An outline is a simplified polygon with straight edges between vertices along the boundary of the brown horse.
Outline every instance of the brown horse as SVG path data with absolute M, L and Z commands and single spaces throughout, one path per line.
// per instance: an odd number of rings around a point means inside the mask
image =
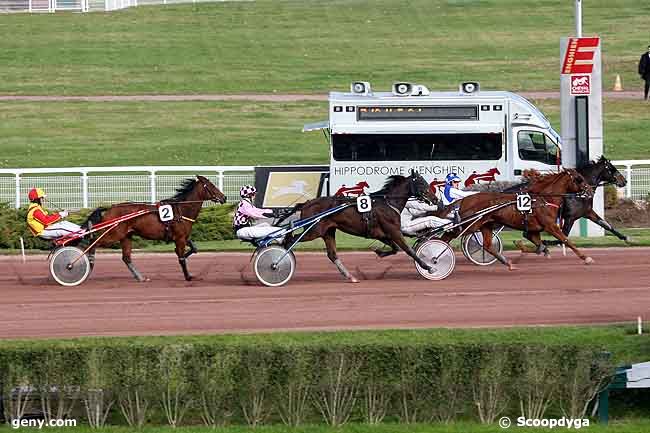
M 122 259 L 135 278 L 140 282 L 149 280 L 141 275 L 132 262 L 131 257 L 131 236 L 136 235 L 149 240 L 175 241 L 175 250 L 185 278 L 188 282 L 192 277 L 187 270 L 186 259 L 197 251 L 193 242 L 189 239 L 193 224 L 199 215 L 203 202 L 209 200 L 222 204 L 226 202 L 226 197 L 213 183 L 203 176 L 196 176 L 196 179 L 186 179 L 178 189 L 175 196 L 156 205 L 141 203 L 120 203 L 107 208 L 97 208 L 90 216 L 87 223 L 89 227 L 107 221 L 135 212 L 144 210 L 149 212 L 135 218 L 120 223 L 109 232 L 101 234 L 89 254 L 90 262 L 94 263 L 95 248 L 108 246 L 120 242 L 122 250 Z M 171 205 L 173 213 L 173 219 L 165 223 L 160 220 L 158 210 L 160 205 Z M 186 245 L 191 249 L 185 253 Z
M 494 206 L 494 210 L 473 221 L 469 221 L 463 228 L 468 233 L 480 230 L 484 240 L 483 248 L 512 270 L 515 269 L 511 262 L 493 248 L 492 241 L 493 229 L 498 226 L 504 226 L 523 231 L 525 237 L 535 244 L 537 248 L 536 252 L 542 252 L 545 248 L 541 240 L 541 232 L 547 232 L 568 246 L 587 264 L 593 263 L 593 259 L 584 255 L 568 238 L 557 224 L 557 219 L 560 206 L 566 197 L 571 196 L 592 194 L 593 190 L 579 173 L 572 168 L 559 173 L 545 175 L 534 178 L 527 188 L 527 192 L 533 200 L 531 213 L 522 213 L 516 209 L 517 194 L 486 192 L 469 196 L 458 202 L 460 206 L 459 212 L 462 220 L 468 219 L 484 210 Z M 449 232 L 443 235 L 442 239 L 448 242 L 459 233 Z M 440 213 L 448 212 L 447 208 Z
M 332 261 L 343 276 L 352 282 L 359 282 L 356 278 L 350 274 L 337 256 L 336 249 L 335 233 L 337 229 L 352 235 L 379 240 L 391 247 L 391 251 L 375 251 L 381 257 L 397 253 L 400 248 L 427 270 L 431 267 L 417 257 L 415 253 L 403 238 L 400 227 L 400 215 L 409 197 L 418 197 L 435 203 L 437 199 L 430 190 L 428 182 L 417 172 L 413 172 L 407 177 L 396 175 L 389 178 L 384 187 L 379 191 L 370 194 L 371 202 L 371 211 L 362 213 L 357 210 L 356 199 L 350 199 L 342 197 L 323 197 L 310 200 L 295 207 L 294 211 L 300 211 L 300 218 L 305 219 L 345 203 L 349 203 L 348 207 L 321 220 L 304 235 L 301 242 L 322 238 L 325 242 L 328 258 Z M 285 242 L 286 247 L 293 244 L 293 236 L 287 235 Z

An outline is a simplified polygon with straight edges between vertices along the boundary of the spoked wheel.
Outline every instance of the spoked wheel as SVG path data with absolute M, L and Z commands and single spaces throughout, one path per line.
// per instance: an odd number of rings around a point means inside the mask
M 255 256 L 254 263 L 254 268 L 257 279 L 263 284 L 267 286 L 274 287 L 281 286 L 287 283 L 292 277 L 295 271 L 296 263 L 295 257 L 291 251 L 287 252 L 282 246 L 272 245 L 260 249 Z
M 477 265 L 482 266 L 487 266 L 496 262 L 498 259 L 488 252 L 483 247 L 483 239 L 481 231 L 477 231 L 467 235 L 463 236 L 461 243 L 463 253 L 468 260 Z M 492 239 L 492 243 L 496 250 L 501 254 L 503 251 L 503 245 L 498 233 L 493 233 Z
M 432 267 L 432 271 L 422 268 L 416 261 L 416 268 L 419 274 L 425 278 L 431 280 L 442 280 L 449 276 L 455 267 L 455 255 L 453 250 L 450 245 L 443 241 L 438 239 L 431 239 L 421 243 L 416 252 L 417 256 Z
M 90 274 L 91 268 L 89 260 L 82 250 L 73 246 L 66 246 L 56 249 L 50 258 L 50 273 L 57 283 L 64 286 L 75 286 L 80 284 L 86 280 Z

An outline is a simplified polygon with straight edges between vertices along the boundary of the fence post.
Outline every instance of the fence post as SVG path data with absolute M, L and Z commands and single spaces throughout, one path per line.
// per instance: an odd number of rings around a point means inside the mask
M 219 190 L 223 192 L 224 177 L 224 173 L 222 170 L 218 172 L 218 186 Z
M 15 179 L 15 207 L 16 209 L 20 208 L 20 174 L 16 172 Z
M 82 171 L 82 207 L 84 208 L 88 208 L 89 206 L 88 193 L 88 176 L 86 171 Z
M 33 12 L 32 5 L 32 0 L 29 0 L 28 3 L 28 12 L 31 13 Z
M 631 165 L 626 165 L 626 178 L 627 182 L 626 193 L 626 198 L 631 198 L 632 196 L 632 179 L 631 175 L 632 171 L 631 169 Z
M 154 170 L 151 170 L 150 175 L 150 184 L 151 198 L 151 202 L 152 204 L 156 202 L 156 175 Z

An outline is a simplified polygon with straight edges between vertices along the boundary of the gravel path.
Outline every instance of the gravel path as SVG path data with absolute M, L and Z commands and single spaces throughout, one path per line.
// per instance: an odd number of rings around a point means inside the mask
M 285 287 L 266 288 L 257 283 L 250 264 L 250 253 L 200 253 L 190 259 L 188 265 L 198 279 L 189 283 L 184 280 L 175 255 L 135 253 L 134 262 L 143 274 L 151 278 L 149 283 L 136 283 L 117 254 L 98 253 L 96 265 L 88 281 L 77 287 L 60 287 L 49 278 L 46 255 L 29 256 L 24 264 L 18 256 L 0 256 L 0 289 L 4 297 L 0 307 L 0 338 L 38 338 L 118 335 L 157 335 L 202 334 L 288 330 L 375 329 L 450 327 L 484 327 L 631 322 L 638 317 L 650 317 L 650 248 L 609 248 L 585 250 L 596 262 L 587 267 L 570 252 L 564 258 L 559 250 L 554 250 L 550 259 L 533 255 L 522 257 L 513 251 L 505 254 L 518 261 L 519 270 L 510 272 L 500 264 L 479 268 L 458 255 L 456 267 L 452 275 L 444 281 L 427 281 L 418 276 L 411 259 L 404 254 L 380 259 L 370 252 L 341 252 L 341 259 L 360 280 L 360 284 L 348 284 L 323 253 L 297 252 L 297 273 Z

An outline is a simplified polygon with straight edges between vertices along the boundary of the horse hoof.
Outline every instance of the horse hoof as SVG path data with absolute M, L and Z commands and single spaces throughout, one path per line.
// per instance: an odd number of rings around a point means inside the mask
M 350 283 L 359 283 L 359 280 L 354 277 L 351 277 L 349 280 Z
M 508 269 L 511 271 L 514 271 L 519 269 L 511 263 L 508 265 Z
M 624 242 L 628 245 L 633 245 L 634 241 L 631 237 L 626 237 L 624 240 Z
M 588 265 L 593 264 L 594 262 L 594 261 L 591 257 L 587 257 L 584 261 L 585 264 Z

